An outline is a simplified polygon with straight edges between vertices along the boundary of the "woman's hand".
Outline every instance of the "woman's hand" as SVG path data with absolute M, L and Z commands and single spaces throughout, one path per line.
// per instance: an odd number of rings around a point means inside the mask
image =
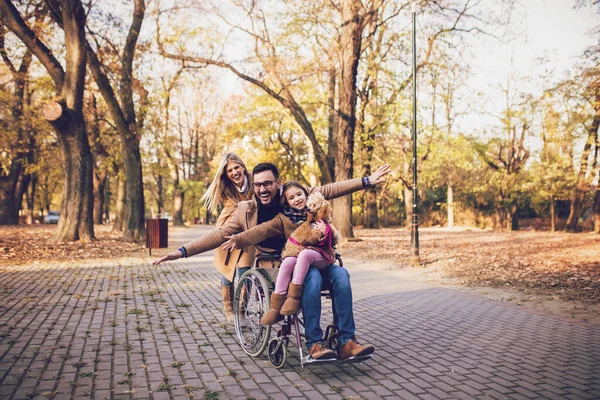
M 386 180 L 384 176 L 390 173 L 391 169 L 390 164 L 386 163 L 378 168 L 370 177 L 369 175 L 369 180 L 371 185 L 375 185 L 383 182 Z
M 326 227 L 327 227 L 326 223 L 322 220 L 319 220 L 314 223 L 314 229 L 319 229 L 324 236 L 326 232 Z
M 158 265 L 164 261 L 167 261 L 176 260 L 182 257 L 181 251 L 177 250 L 167 254 L 161 258 L 153 260 L 152 263 L 154 265 Z
M 232 250 L 236 248 L 236 244 L 234 238 L 233 240 L 233 236 L 225 236 L 228 240 L 221 245 L 220 247 L 225 250 Z

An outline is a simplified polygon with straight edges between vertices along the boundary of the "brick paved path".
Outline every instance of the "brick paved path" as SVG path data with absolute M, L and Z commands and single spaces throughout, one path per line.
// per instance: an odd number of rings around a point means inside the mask
M 526 310 L 454 291 L 412 282 L 399 271 L 348 265 L 353 281 L 359 340 L 372 343 L 377 347 L 375 358 L 364 364 L 300 367 L 296 351 L 291 345 L 287 368 L 275 370 L 264 356 L 254 360 L 241 352 L 231 329 L 223 325 L 217 275 L 207 255 L 156 267 L 145 265 L 37 266 L 0 268 L 0 399 L 48 398 L 183 399 L 291 398 L 326 399 L 421 398 L 486 398 L 503 399 L 568 398 L 573 399 L 600 398 L 600 325 L 574 324 L 558 318 L 533 314 Z

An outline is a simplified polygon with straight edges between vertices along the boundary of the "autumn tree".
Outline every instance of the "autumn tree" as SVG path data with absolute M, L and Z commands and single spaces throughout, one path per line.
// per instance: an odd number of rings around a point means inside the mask
M 86 98 L 85 115 L 88 129 L 91 148 L 94 159 L 93 191 L 94 195 L 94 224 L 100 225 L 109 219 L 108 206 L 110 199 L 106 198 L 106 194 L 109 190 L 110 177 L 115 168 L 115 163 L 117 163 L 118 145 L 113 138 L 116 134 L 115 130 L 107 121 L 107 113 L 106 108 L 101 102 L 100 104 L 95 93 L 89 92 Z
M 572 174 L 573 162 L 573 148 L 574 136 L 571 128 L 572 124 L 572 118 L 562 118 L 568 113 L 562 113 L 563 97 L 559 91 L 549 90 L 542 94 L 540 101 L 540 118 L 541 122 L 539 134 L 542 141 L 542 147 L 538 159 L 533 162 L 530 171 L 530 182 L 532 186 L 529 191 L 532 201 L 540 215 L 544 215 L 545 212 L 549 213 L 550 225 L 550 231 L 554 232 L 557 228 L 557 219 L 556 204 L 557 200 L 565 200 L 569 198 L 568 193 L 572 190 L 573 184 Z
M 171 171 L 173 200 L 173 224 L 176 226 L 183 226 L 183 211 L 185 190 L 183 190 L 182 181 L 183 177 L 181 172 L 182 166 L 182 160 L 175 155 L 178 146 L 176 144 L 182 142 L 173 140 L 177 135 L 176 124 L 171 121 L 171 102 L 174 89 L 184 69 L 181 65 L 171 77 L 163 76 L 160 78 L 161 82 L 160 99 L 159 104 L 161 105 L 158 117 L 155 126 L 159 126 L 159 135 L 158 140 L 161 145 L 159 150 L 159 165 L 164 168 L 164 163 L 168 163 L 168 167 Z M 158 213 L 164 212 L 163 187 L 163 176 L 160 172 L 157 177 L 158 197 Z M 183 133 L 179 130 L 179 137 Z
M 85 13 L 80 0 L 53 2 L 54 11 L 61 22 L 64 33 L 64 40 L 66 52 L 66 65 L 64 69 L 51 51 L 28 25 L 12 2 L 7 0 L 1 0 L 0 7 L 3 22 L 42 64 L 52 79 L 56 90 L 57 100 L 47 104 L 44 110 L 44 115 L 57 134 L 61 151 L 65 177 L 61 207 L 61 218 L 52 240 L 60 242 L 69 240 L 90 239 L 94 238 L 92 216 L 93 207 L 92 192 L 92 159 L 82 110 L 86 65 L 85 38 L 84 26 L 85 22 Z
M 519 208 L 519 194 L 523 182 L 521 174 L 530 155 L 530 151 L 525 144 L 526 137 L 531 134 L 530 129 L 532 124 L 531 120 L 535 103 L 530 95 L 522 93 L 517 80 L 508 79 L 505 86 L 501 87 L 504 103 L 504 109 L 499 118 L 500 125 L 496 128 L 498 134 L 483 145 L 476 145 L 475 149 L 484 161 L 494 172 L 493 184 L 496 192 L 496 212 L 498 223 L 502 229 L 507 227 L 511 230 L 519 230 L 518 214 Z
M 352 178 L 353 172 L 354 132 L 356 124 L 356 77 L 361 48 L 364 25 L 373 14 L 368 12 L 371 6 L 365 6 L 359 1 L 344 0 L 339 9 L 339 27 L 340 31 L 339 42 L 334 44 L 339 49 L 339 89 L 337 103 L 337 120 L 333 140 L 336 144 L 335 171 L 330 169 L 326 152 L 319 142 L 317 133 L 304 107 L 298 102 L 294 93 L 295 79 L 293 69 L 285 65 L 281 47 L 272 38 L 264 11 L 259 9 L 251 9 L 245 10 L 250 21 L 249 27 L 229 22 L 223 15 L 219 15 L 232 28 L 249 34 L 256 43 L 256 56 L 264 69 L 263 78 L 243 72 L 230 62 L 223 61 L 221 57 L 205 57 L 187 53 L 179 49 L 165 48 L 163 39 L 159 37 L 159 43 L 163 56 L 192 63 L 213 65 L 228 69 L 240 78 L 257 86 L 271 96 L 290 112 L 310 142 L 324 183 L 331 182 L 334 178 L 338 180 Z M 344 236 L 353 236 L 350 220 L 351 198 L 337 200 L 336 225 Z M 301 80 L 307 71 L 299 71 Z
M 569 80 L 565 82 L 565 86 L 579 88 L 577 92 L 584 105 L 585 109 L 589 110 L 587 114 L 589 119 L 582 121 L 585 129 L 585 143 L 581 154 L 575 187 L 571 196 L 571 204 L 569 216 L 567 220 L 565 230 L 572 232 L 576 231 L 583 206 L 586 193 L 588 193 L 592 186 L 592 181 L 597 174 L 596 167 L 600 161 L 598 160 L 599 154 L 599 144 L 598 133 L 600 122 L 600 73 L 597 66 L 582 69 L 582 80 Z M 598 223 L 600 217 L 595 217 L 594 230 L 598 229 Z M 597 212 L 599 205 L 595 199 L 594 210 Z M 596 189 L 595 198 L 599 196 Z
M 149 113 L 148 139 L 150 143 L 147 156 L 151 161 L 147 169 L 152 178 L 151 195 L 155 199 L 158 212 L 171 211 L 174 225 L 183 225 L 185 220 L 195 212 L 195 217 L 199 217 L 199 207 L 197 203 L 209 181 L 210 163 L 213 159 L 217 150 L 217 137 L 222 137 L 227 125 L 222 118 L 221 104 L 214 82 L 202 73 L 181 63 L 174 63 L 170 60 L 162 59 L 163 64 L 169 72 L 155 79 L 149 84 L 155 88 L 150 95 L 150 102 L 155 105 Z M 191 202 L 191 207 L 186 205 Z
M 125 218 L 122 225 L 124 239 L 130 241 L 141 241 L 145 236 L 145 209 L 140 144 L 147 104 L 148 94 L 139 80 L 135 79 L 133 73 L 135 52 L 145 14 L 145 0 L 135 0 L 132 15 L 132 19 L 121 51 L 117 52 L 118 46 L 110 41 L 111 34 L 94 34 L 93 29 L 90 36 L 95 39 L 95 47 L 85 40 L 85 48 L 89 61 L 89 68 L 92 76 L 103 98 L 110 116 L 121 141 L 121 150 L 124 172 L 123 178 L 120 182 L 124 190 L 122 194 L 124 198 Z M 109 59 L 103 60 L 108 54 L 115 55 L 118 61 L 111 60 L 110 66 L 119 68 L 109 68 Z M 92 15 L 96 16 L 95 11 L 101 14 L 96 18 L 101 19 L 102 13 L 108 11 L 101 9 L 92 9 Z M 111 15 L 107 20 L 111 21 L 118 18 Z M 99 35 L 103 38 L 105 44 L 101 45 Z M 105 25 L 105 29 L 117 28 Z M 116 82 L 110 82 L 113 75 Z M 118 85 L 118 90 L 113 89 Z M 138 101 L 133 101 L 136 96 Z M 58 14 L 54 13 L 55 19 Z
M 12 78 L 13 93 L 4 92 L 6 98 L 5 102 L 10 104 L 10 110 L 6 110 L 7 117 L 2 118 L 2 130 L 4 131 L 2 147 L 9 157 L 2 157 L 0 168 L 0 224 L 18 224 L 18 213 L 21 203 L 23 193 L 31 176 L 25 170 L 28 164 L 32 162 L 33 149 L 31 145 L 34 139 L 28 123 L 29 117 L 26 113 L 30 96 L 28 84 L 29 80 L 29 71 L 32 59 L 32 53 L 27 48 L 17 60 L 18 66 L 13 63 L 5 44 L 6 28 L 3 22 L 0 26 L 0 54 Z

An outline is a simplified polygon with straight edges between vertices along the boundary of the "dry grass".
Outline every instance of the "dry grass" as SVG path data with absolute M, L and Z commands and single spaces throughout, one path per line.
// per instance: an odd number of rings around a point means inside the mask
M 538 232 L 495 232 L 479 230 L 428 228 L 419 230 L 420 257 L 422 264 L 440 266 L 449 276 L 458 278 L 457 283 L 462 284 L 534 290 L 557 295 L 564 300 L 580 300 L 588 302 L 600 302 L 600 235 L 585 233 L 574 234 Z M 410 231 L 403 229 L 355 229 L 355 235 L 363 241 L 342 244 L 341 251 L 351 257 L 392 261 L 407 265 L 410 254 Z
M 95 226 L 95 233 L 97 240 L 89 242 L 74 242 L 58 244 L 53 244 L 49 241 L 56 227 L 51 225 L 21 225 L 17 226 L 0 226 L 0 265 L 23 265 L 35 263 L 62 262 L 80 262 L 84 260 L 104 260 L 123 257 L 139 257 L 146 253 L 145 244 L 130 243 L 122 241 L 120 233 L 111 233 L 111 226 Z

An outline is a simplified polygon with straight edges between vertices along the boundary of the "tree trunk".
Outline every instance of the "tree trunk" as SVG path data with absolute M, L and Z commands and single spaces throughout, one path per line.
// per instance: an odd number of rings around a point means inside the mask
M 496 217 L 494 223 L 494 229 L 498 229 L 498 227 L 500 231 L 504 231 L 506 228 L 506 210 L 500 205 L 496 207 Z
M 336 77 L 336 70 L 333 66 L 329 71 L 328 98 L 328 130 L 327 163 L 330 172 L 330 176 L 335 176 L 335 159 L 337 152 L 337 148 L 335 140 L 336 118 L 335 99 Z M 321 183 L 324 184 L 323 180 Z
M 106 185 L 108 176 L 108 171 L 106 166 L 109 155 L 101 141 L 100 134 L 100 124 L 101 118 L 98 111 L 96 97 L 92 95 L 88 99 L 91 118 L 87 121 L 88 130 L 93 156 L 95 163 L 93 178 L 93 187 L 94 205 L 93 216 L 94 224 L 101 225 L 103 221 Z
M 34 223 L 35 201 L 35 196 L 37 187 L 38 179 L 37 173 L 33 173 L 35 174 L 31 174 L 31 178 L 29 186 L 29 190 L 27 194 L 27 208 L 26 223 L 30 225 Z
M 18 179 L 22 170 L 22 166 L 18 159 L 14 159 L 11 164 L 11 168 L 8 176 L 0 176 L 0 225 L 9 225 L 18 224 L 18 215 L 15 208 L 15 191 Z
M 112 230 L 113 231 L 124 232 L 125 219 L 126 205 L 125 207 L 126 195 L 126 186 L 124 177 L 122 175 L 118 175 L 117 182 L 117 195 L 115 203 L 115 219 Z
M 18 216 L 22 208 L 23 198 L 28 189 L 31 178 L 30 174 L 26 173 L 22 167 L 20 176 L 19 176 L 15 190 L 14 198 L 15 198 L 15 212 Z
M 511 227 L 511 231 L 515 231 L 519 230 L 518 208 L 516 204 L 512 204 L 511 206 L 510 215 Z
M 133 98 L 132 78 L 133 59 L 137 42 L 145 13 L 145 2 L 141 0 L 134 0 L 133 21 L 131 25 L 121 59 L 120 93 L 121 105 L 117 100 L 115 93 L 108 78 L 103 71 L 103 66 L 91 46 L 86 42 L 86 51 L 89 58 L 90 68 L 95 81 L 103 97 L 121 140 L 121 148 L 124 165 L 126 190 L 125 215 L 123 239 L 127 241 L 142 241 L 145 237 L 145 211 L 141 157 L 139 145 L 139 141 L 142 119 L 136 120 Z
M 336 167 L 335 174 L 336 181 L 351 179 L 353 175 L 354 134 L 356 125 L 356 106 L 357 102 L 356 83 L 358 65 L 360 56 L 363 25 L 362 17 L 360 15 L 361 2 L 357 0 L 343 0 L 341 8 L 341 15 L 342 25 L 340 41 L 341 55 L 339 95 L 339 105 L 338 122 L 336 134 L 337 151 L 335 163 Z M 348 238 L 354 237 L 351 221 L 352 196 L 348 195 L 334 200 L 334 209 L 333 222 L 343 237 Z
M 61 217 L 52 239 L 55 242 L 61 242 L 93 238 L 92 207 L 92 159 L 82 111 L 86 66 L 86 59 L 84 47 L 85 37 L 85 13 L 80 0 L 63 0 L 49 4 L 51 11 L 60 22 L 64 30 L 65 58 L 65 70 L 52 53 L 26 24 L 18 11 L 10 1 L 0 0 L 0 10 L 5 26 L 15 34 L 40 61 L 54 82 L 57 94 L 57 100 L 44 106 L 44 116 L 56 132 L 61 150 L 63 169 L 65 175 L 61 208 Z
M 454 220 L 453 199 L 453 188 L 451 184 L 448 185 L 447 196 L 447 224 L 448 228 L 453 228 L 454 224 Z
M 105 197 L 103 215 L 104 215 L 103 220 L 104 221 L 108 224 L 110 223 L 110 207 L 112 195 L 112 180 L 111 176 L 108 172 L 107 175 L 105 185 Z
M 13 111 L 15 121 L 18 125 L 20 131 L 19 135 L 20 141 L 19 145 L 23 148 L 19 150 L 18 158 L 23 166 L 34 165 L 34 159 L 35 139 L 32 134 L 31 117 L 29 110 L 31 103 L 29 85 L 23 76 L 16 94 L 19 98 L 18 105 L 21 109 L 19 112 Z M 22 200 L 27 191 L 32 178 L 30 171 L 22 168 L 15 192 L 15 211 L 18 215 L 22 207 Z
M 159 174 L 157 178 L 157 205 L 158 213 L 161 214 L 164 212 L 164 207 L 163 180 L 163 176 Z
M 24 107 L 30 104 L 30 100 L 28 84 L 29 70 L 32 59 L 32 54 L 30 50 L 25 51 L 18 69 L 14 66 L 7 53 L 4 44 L 5 30 L 3 26 L 0 30 L 2 34 L 0 44 L 4 62 L 13 76 L 14 88 L 14 102 L 12 106 L 10 123 L 13 129 L 17 129 L 16 155 L 11 164 L 8 176 L 0 176 L 0 225 L 19 223 L 19 211 L 21 206 L 24 185 L 23 177 L 25 173 L 23 167 L 28 161 L 32 161 L 32 154 L 33 150 L 31 140 L 25 140 L 27 136 L 31 137 L 29 120 Z M 25 142 L 29 145 L 27 151 L 23 149 Z
M 183 215 L 184 196 L 185 194 L 177 183 L 174 188 L 174 193 L 173 198 L 174 202 L 173 207 L 173 226 L 184 226 Z
M 55 242 L 63 242 L 83 239 L 90 240 L 94 238 L 93 229 L 93 163 L 80 104 L 79 110 L 65 107 L 58 103 L 52 103 L 45 107 L 44 113 L 46 118 L 56 131 L 61 152 L 64 181 L 61 206 L 61 214 L 57 229 L 51 239 Z
M 585 182 L 584 185 L 580 186 L 579 185 L 575 188 L 574 193 L 571 198 L 571 202 L 569 215 L 566 223 L 565 230 L 568 232 L 577 232 L 578 221 L 582 211 L 586 188 Z
M 600 96 L 596 96 L 596 111 L 593 119 L 592 124 L 588 130 L 588 135 L 581 157 L 581 161 L 576 186 L 571 197 L 571 204 L 569 216 L 566 225 L 566 231 L 571 232 L 575 232 L 577 229 L 578 222 L 583 206 L 585 195 L 590 186 L 586 180 L 586 175 L 588 172 L 589 161 L 588 160 L 592 145 L 596 140 L 600 123 Z
M 365 189 L 365 201 L 364 216 L 364 220 L 363 224 L 365 228 L 369 228 L 374 229 L 379 228 L 378 212 L 377 203 L 377 191 L 375 186 L 372 186 Z
M 389 225 L 389 201 L 387 196 L 383 196 L 381 200 L 382 211 L 383 213 L 381 223 L 383 227 L 388 227 Z
M 556 231 L 556 227 L 555 222 L 556 222 L 555 215 L 555 201 L 554 197 L 552 197 L 550 203 L 550 232 L 554 233 Z
M 600 234 L 600 181 L 597 186 L 596 191 L 594 198 L 593 209 L 594 233 L 599 234 Z
M 108 174 L 105 172 L 98 172 L 96 167 L 96 170 L 93 176 L 93 191 L 94 201 L 93 216 L 94 224 L 101 225 L 103 224 L 103 220 L 105 197 L 105 191 L 107 178 Z
M 145 217 L 143 185 L 141 156 L 139 146 L 139 140 L 135 137 L 131 137 L 126 140 L 127 144 L 123 146 L 127 151 L 125 162 L 126 184 L 126 208 L 124 229 L 125 227 L 123 238 L 127 241 L 137 242 L 142 241 L 145 237 Z

